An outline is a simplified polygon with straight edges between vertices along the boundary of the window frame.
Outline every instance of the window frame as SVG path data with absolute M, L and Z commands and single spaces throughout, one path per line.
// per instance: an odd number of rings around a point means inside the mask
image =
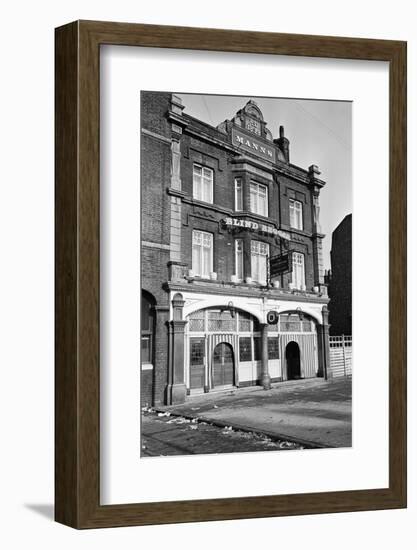
M 214 271 L 214 266 L 213 268 L 214 260 L 214 237 L 213 233 L 197 229 L 193 229 L 191 237 L 192 243 L 192 255 L 191 253 L 192 270 L 195 276 L 204 279 L 210 279 L 210 273 Z M 197 273 L 194 263 L 194 246 L 197 245 L 194 241 L 194 237 L 197 233 L 201 234 L 204 239 L 204 236 L 210 236 L 211 247 L 204 247 L 204 243 L 203 238 L 201 245 L 199 245 L 200 251 L 200 258 L 201 272 L 203 272 L 203 266 L 204 262 L 203 249 L 206 248 L 210 248 L 211 252 L 210 256 L 209 267 L 207 274 L 203 273 Z
M 251 336 L 239 336 L 238 338 L 239 354 L 239 363 L 246 363 L 253 362 L 253 356 L 254 350 L 253 337 Z M 241 344 L 243 340 L 249 341 L 250 351 L 250 357 L 249 359 L 245 358 L 242 358 L 242 355 Z
M 141 331 L 141 348 L 140 352 L 141 356 L 141 365 L 153 365 L 153 336 L 152 332 L 148 331 Z M 147 340 L 148 342 L 147 350 L 148 356 L 145 360 L 143 357 L 143 344 L 144 340 Z
M 148 324 L 146 328 L 144 328 L 143 317 L 143 308 L 141 311 L 141 340 L 140 357 L 140 361 L 141 365 L 154 365 L 154 349 L 155 327 L 155 315 L 154 304 L 151 303 L 146 296 L 142 294 L 141 301 L 142 299 L 141 308 L 145 307 L 144 306 L 144 301 L 147 306 L 147 318 Z M 145 338 L 148 342 L 148 354 L 149 356 L 147 360 L 144 360 L 143 356 L 143 352 L 142 345 Z
M 303 207 L 303 202 L 293 198 L 289 198 L 289 219 L 291 228 L 303 231 L 304 230 Z M 296 205 L 299 205 L 299 218 L 297 215 L 297 210 Z M 297 225 L 297 217 L 300 223 Z
M 243 178 L 240 176 L 238 176 L 234 178 L 234 211 L 239 212 L 243 211 Z M 239 185 L 240 193 L 240 206 L 239 208 L 238 201 L 238 184 L 241 184 Z
M 267 276 L 268 273 L 267 268 L 267 260 L 270 255 L 270 247 L 269 243 L 260 240 L 252 239 L 251 242 L 250 256 L 251 258 L 251 276 L 253 281 L 263 286 L 264 286 L 268 283 Z M 259 281 L 259 277 L 254 277 L 253 260 L 254 253 L 253 250 L 253 243 L 257 243 L 266 247 L 267 253 L 265 254 L 256 253 L 256 256 L 261 256 L 265 257 L 265 282 Z
M 269 217 L 269 186 L 266 184 L 258 182 L 254 180 L 251 180 L 249 190 L 249 212 L 265 217 Z M 260 195 L 259 191 L 262 187 L 265 191 L 265 213 L 260 212 L 259 205 L 259 199 Z M 257 191 L 256 192 L 256 206 L 257 207 L 253 208 L 252 192 L 253 187 L 256 187 Z
M 305 258 L 305 254 L 297 251 L 292 251 L 292 280 L 293 288 L 300 290 L 306 290 L 306 277 Z M 297 257 L 302 259 L 302 284 L 298 281 L 296 282 L 295 278 L 295 274 L 297 265 L 296 261 Z M 297 264 L 299 265 L 301 266 L 301 264 Z
M 193 162 L 193 168 L 192 172 L 193 184 L 192 193 L 193 199 L 210 204 L 214 204 L 214 170 L 211 168 L 195 162 Z M 204 200 L 206 199 L 201 197 L 203 197 L 203 188 L 204 174 L 204 170 L 209 171 L 211 175 L 210 186 L 210 200 Z M 200 185 L 200 196 L 197 196 L 196 189 L 196 182 L 195 175 L 196 177 L 195 170 L 197 168 L 201 169 L 201 173 L 199 185 Z
M 279 336 L 275 333 L 272 337 L 268 335 L 268 341 L 267 339 L 268 345 L 268 359 L 271 360 L 279 360 L 280 358 L 279 340 Z M 272 344 L 276 345 L 276 349 L 275 349 L 273 354 L 271 348 Z M 272 355 L 277 355 L 275 356 Z
M 235 239 L 234 247 L 235 246 L 234 254 L 235 256 L 235 274 L 238 281 L 244 281 L 244 242 L 242 238 Z M 241 251 L 238 250 L 239 243 L 241 246 Z M 240 276 L 239 276 L 239 272 L 241 270 Z M 240 266 L 240 270 L 239 269 Z

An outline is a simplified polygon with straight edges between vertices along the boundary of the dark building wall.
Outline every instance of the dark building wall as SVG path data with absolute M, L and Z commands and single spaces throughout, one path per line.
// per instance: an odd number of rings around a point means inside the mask
M 193 164 L 196 163 L 211 168 L 214 172 L 213 197 L 213 204 L 217 205 L 221 205 L 227 208 L 233 208 L 234 194 L 233 187 L 230 183 L 230 172 L 228 168 L 228 159 L 230 157 L 225 150 L 185 134 L 181 139 L 181 171 L 182 191 L 191 198 L 193 194 Z
M 165 117 L 170 105 L 171 94 L 163 93 L 142 92 L 141 97 L 141 219 L 141 288 L 152 295 L 155 301 L 155 320 L 153 346 L 153 370 L 142 370 L 141 396 L 143 404 L 152 404 L 163 402 L 167 382 L 168 342 L 168 294 L 163 288 L 163 283 L 168 280 L 169 245 L 170 241 L 170 204 L 166 190 L 170 183 L 171 161 L 170 125 Z
M 153 370 L 143 370 L 141 374 L 141 407 L 148 407 L 152 405 L 153 385 Z
M 170 104 L 172 94 L 168 92 L 155 92 L 141 91 L 141 128 L 170 139 L 171 135 L 170 130 L 170 125 L 166 117 Z
M 279 176 L 278 179 L 280 183 L 281 225 L 291 231 L 290 224 L 289 199 L 293 199 L 301 202 L 303 206 L 303 231 L 311 234 L 313 230 L 311 199 L 311 192 L 307 186 L 297 181 L 285 176 Z
M 291 250 L 304 254 L 305 262 L 305 269 L 306 289 L 311 290 L 315 283 L 314 278 L 314 262 L 312 242 L 311 237 L 313 230 L 311 191 L 307 186 L 287 176 L 278 176 L 280 195 L 280 226 L 291 233 Z M 300 231 L 290 227 L 290 198 L 302 202 L 303 218 L 303 230 Z M 292 273 L 283 274 L 282 281 L 283 288 L 287 288 L 292 279 Z
M 141 236 L 143 241 L 169 245 L 169 200 L 166 190 L 170 182 L 171 160 L 171 131 L 166 116 L 170 103 L 171 94 L 165 93 L 141 92 L 141 125 L 142 129 L 141 146 Z
M 169 245 L 169 227 L 170 223 L 169 214 L 169 203 L 166 191 L 170 176 L 170 145 L 159 141 L 155 138 L 147 135 L 142 135 L 142 153 L 144 161 L 142 164 L 142 182 L 147 184 L 141 186 L 141 218 L 142 240 L 155 243 Z
M 346 216 L 332 234 L 331 261 L 331 274 L 329 286 L 329 311 L 330 335 L 352 335 L 352 214 Z

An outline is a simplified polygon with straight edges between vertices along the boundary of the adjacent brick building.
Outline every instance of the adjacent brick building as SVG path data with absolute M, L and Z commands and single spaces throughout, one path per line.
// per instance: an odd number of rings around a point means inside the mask
M 147 94 L 141 118 L 141 192 L 141 284 L 142 288 L 141 305 L 142 312 L 141 325 L 142 336 L 141 341 L 141 361 L 142 365 L 141 388 L 142 403 L 149 404 L 162 401 L 167 382 L 167 360 L 168 356 L 167 343 L 167 323 L 169 319 L 169 295 L 162 285 L 168 280 L 168 265 L 170 258 L 170 198 L 167 192 L 171 182 L 171 126 L 166 117 L 171 101 L 171 93 L 159 93 L 157 94 Z
M 352 335 L 352 214 L 348 214 L 332 233 L 331 258 L 331 272 L 329 275 L 329 311 L 330 335 Z
M 180 98 L 170 93 L 142 92 L 141 180 L 142 248 L 142 403 L 173 403 L 185 401 L 187 395 L 260 383 L 266 388 L 274 381 L 326 375 L 329 361 L 328 334 L 327 289 L 323 279 L 322 238 L 319 221 L 319 193 L 324 184 L 315 165 L 306 170 L 290 163 L 290 145 L 281 126 L 279 138 L 274 139 L 257 104 L 251 100 L 229 120 L 222 122 L 215 128 L 186 114 Z M 271 278 L 270 266 L 276 261 L 283 272 Z M 288 270 L 282 267 L 288 261 Z

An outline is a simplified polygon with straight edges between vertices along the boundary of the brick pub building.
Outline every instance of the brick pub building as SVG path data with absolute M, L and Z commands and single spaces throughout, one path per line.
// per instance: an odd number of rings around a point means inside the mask
M 325 182 L 318 178 L 320 173 L 314 164 L 306 170 L 290 163 L 290 145 L 281 126 L 279 138 L 273 137 L 257 104 L 251 100 L 229 119 L 214 127 L 187 115 L 180 98 L 171 93 L 141 92 L 141 310 L 141 384 L 142 404 L 181 403 L 190 395 L 260 384 L 267 388 L 274 382 L 328 375 L 329 362 L 327 288 L 323 281 L 322 238 L 319 221 L 319 193 Z M 270 277 L 269 258 L 288 259 L 289 267 L 277 276 Z

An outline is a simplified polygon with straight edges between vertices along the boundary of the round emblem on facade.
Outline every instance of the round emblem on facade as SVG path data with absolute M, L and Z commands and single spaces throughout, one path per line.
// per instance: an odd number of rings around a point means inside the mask
M 278 320 L 278 312 L 273 310 L 272 310 L 268 312 L 266 318 L 267 316 L 267 323 L 271 325 L 277 324 Z

